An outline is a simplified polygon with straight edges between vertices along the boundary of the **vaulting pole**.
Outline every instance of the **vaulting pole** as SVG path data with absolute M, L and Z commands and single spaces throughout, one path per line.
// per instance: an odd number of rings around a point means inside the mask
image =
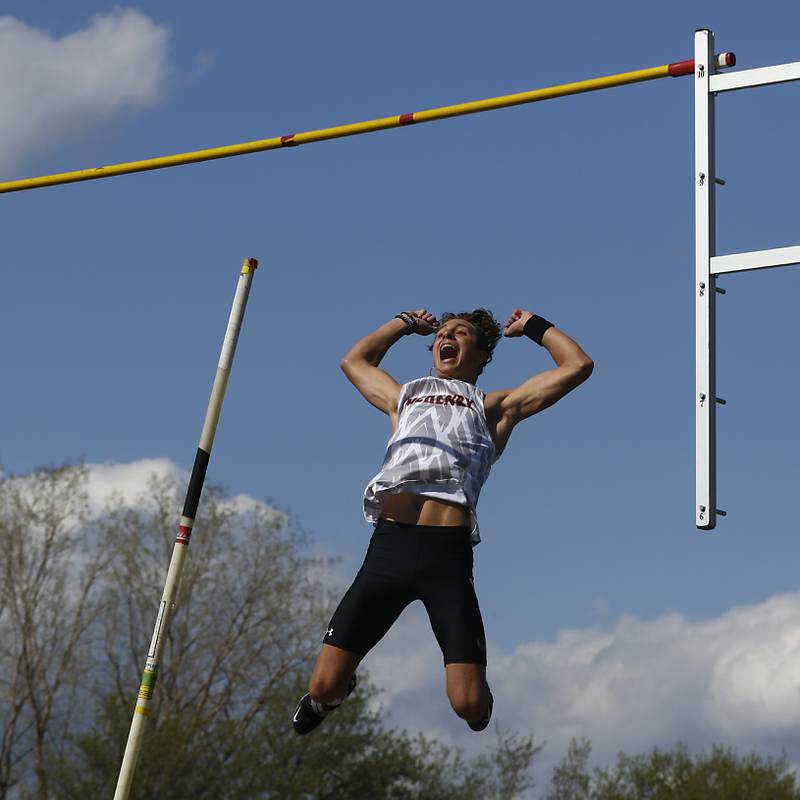
M 690 75 L 694 73 L 694 60 L 686 60 L 646 69 L 485 99 L 362 122 L 292 134 L 226 146 L 64 173 L 0 183 L 0 193 L 17 191 L 163 168 L 333 139 L 486 111 L 663 78 Z M 719 67 L 734 66 L 735 60 L 734 53 L 723 53 L 717 56 L 717 63 Z
M 254 273 L 258 265 L 257 259 L 249 258 L 243 261 L 209 401 L 170 563 L 143 674 L 115 793 L 114 800 L 127 800 L 145 730 L 146 719 L 150 714 L 150 706 L 163 650 L 165 636 L 176 602 L 181 577 L 223 401 Z

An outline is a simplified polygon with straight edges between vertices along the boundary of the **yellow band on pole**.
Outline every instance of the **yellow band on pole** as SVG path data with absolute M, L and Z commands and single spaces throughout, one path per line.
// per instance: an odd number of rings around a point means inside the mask
M 354 135 L 496 109 L 651 80 L 684 73 L 671 72 L 669 63 L 661 66 L 501 96 L 378 119 L 220 147 L 69 172 L 0 183 L 0 193 L 11 192 L 157 169 L 275 149 Z

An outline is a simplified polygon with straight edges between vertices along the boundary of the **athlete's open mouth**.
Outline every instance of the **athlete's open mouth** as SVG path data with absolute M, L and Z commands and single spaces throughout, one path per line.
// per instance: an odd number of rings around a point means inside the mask
M 450 343 L 445 343 L 440 347 L 439 354 L 442 361 L 450 360 L 456 358 L 458 355 L 458 350 L 456 346 Z

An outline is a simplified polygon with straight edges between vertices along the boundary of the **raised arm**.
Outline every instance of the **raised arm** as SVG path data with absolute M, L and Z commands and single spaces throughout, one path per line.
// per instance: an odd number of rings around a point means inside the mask
M 486 402 L 487 416 L 495 422 L 498 443 L 503 447 L 514 426 L 523 420 L 551 406 L 587 379 L 593 371 L 593 361 L 572 338 L 554 326 L 547 327 L 537 316 L 529 327 L 527 333 L 547 349 L 556 364 L 555 368 L 538 373 L 514 389 L 495 392 L 487 395 Z M 534 316 L 532 312 L 516 309 L 509 319 L 504 330 L 505 337 L 519 337 L 526 333 L 526 325 Z
M 368 401 L 378 409 L 391 416 L 395 415 L 401 386 L 385 371 L 378 366 L 390 347 L 407 333 L 431 334 L 438 326 L 435 316 L 424 309 L 408 313 L 413 317 L 414 327 L 413 332 L 405 320 L 398 318 L 394 318 L 360 340 L 355 344 L 340 362 L 341 367 L 349 379 L 364 397 Z

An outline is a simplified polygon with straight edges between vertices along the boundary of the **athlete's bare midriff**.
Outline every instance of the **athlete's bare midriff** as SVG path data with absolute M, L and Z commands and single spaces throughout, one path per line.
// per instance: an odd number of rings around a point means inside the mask
M 435 526 L 467 526 L 471 524 L 471 516 L 468 507 L 412 493 L 395 493 L 384 497 L 381 517 L 387 520 L 407 524 Z

